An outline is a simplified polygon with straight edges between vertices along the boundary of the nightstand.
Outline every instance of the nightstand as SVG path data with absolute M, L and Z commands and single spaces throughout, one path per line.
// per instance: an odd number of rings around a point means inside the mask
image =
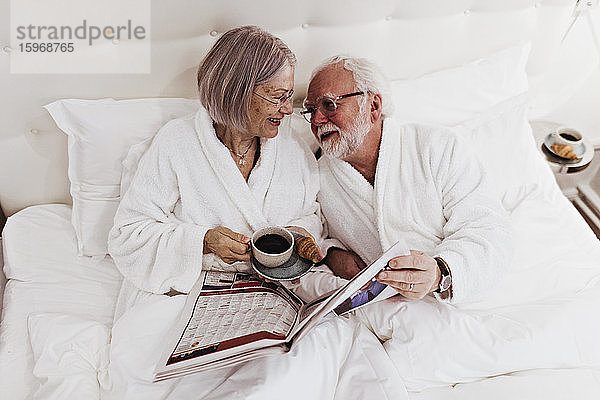
M 530 121 L 537 147 L 544 155 L 555 176 L 558 184 L 564 194 L 573 204 L 600 240 L 600 149 L 584 139 L 586 150 L 581 160 L 574 163 L 565 163 L 548 152 L 542 144 L 546 135 L 558 127 L 559 123 L 544 121 Z
M 6 278 L 3 269 L 4 264 L 3 263 L 3 255 L 2 238 L 0 235 L 0 321 L 2 316 L 3 302 L 4 289 L 6 284 Z
M 6 221 L 3 211 L 0 207 L 0 321 L 2 316 L 3 300 L 4 290 L 6 283 L 6 278 L 3 269 L 4 264 L 3 261 L 2 231 Z

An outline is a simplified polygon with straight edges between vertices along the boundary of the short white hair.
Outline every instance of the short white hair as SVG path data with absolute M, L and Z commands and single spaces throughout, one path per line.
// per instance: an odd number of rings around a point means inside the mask
M 310 80 L 312 81 L 317 74 L 330 66 L 337 64 L 341 62 L 343 68 L 353 73 L 353 78 L 357 86 L 358 90 L 375 94 L 380 94 L 382 99 L 382 115 L 385 117 L 392 115 L 394 108 L 391 96 L 391 89 L 387 79 L 379 67 L 369 59 L 340 54 L 331 57 L 323 61 L 312 73 Z

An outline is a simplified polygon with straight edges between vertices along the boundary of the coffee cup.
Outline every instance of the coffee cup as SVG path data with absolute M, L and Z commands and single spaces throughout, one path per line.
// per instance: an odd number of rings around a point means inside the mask
M 271 268 L 280 266 L 289 260 L 292 255 L 294 247 L 294 236 L 290 231 L 282 227 L 274 227 L 263 228 L 255 232 L 252 236 L 251 243 L 252 253 L 257 262 L 265 266 Z
M 553 143 L 563 144 L 571 146 L 577 154 L 581 151 L 581 147 L 583 142 L 583 138 L 580 132 L 574 129 L 565 127 L 558 127 L 555 132 L 550 133 L 551 141 Z

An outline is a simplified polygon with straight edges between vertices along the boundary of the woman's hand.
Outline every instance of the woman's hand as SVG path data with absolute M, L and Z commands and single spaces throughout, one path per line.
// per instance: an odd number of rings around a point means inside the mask
M 378 274 L 377 280 L 382 283 L 392 287 L 405 297 L 412 300 L 421 299 L 438 288 L 441 275 L 438 265 L 434 258 L 420 251 L 411 250 L 410 255 L 395 257 L 388 262 L 390 270 L 383 271 Z
M 357 274 L 367 266 L 364 262 L 356 253 L 332 247 L 328 251 L 327 255 L 325 258 L 325 263 L 332 271 L 335 275 L 348 280 L 352 279 Z
M 250 253 L 249 244 L 251 239 L 243 234 L 237 233 L 223 226 L 218 226 L 218 227 L 208 230 L 204 237 L 204 243 L 203 254 L 213 253 L 223 260 L 225 262 L 229 264 L 240 261 L 250 261 Z

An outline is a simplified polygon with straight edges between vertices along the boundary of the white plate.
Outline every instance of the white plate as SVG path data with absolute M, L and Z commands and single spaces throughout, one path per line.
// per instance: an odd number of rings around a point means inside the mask
M 585 153 L 586 148 L 583 142 L 575 146 L 571 146 L 578 158 L 574 160 L 569 159 L 561 156 L 552 150 L 552 145 L 555 143 L 553 138 L 552 133 L 546 136 L 544 140 L 544 145 L 546 149 L 554 156 L 559 158 L 567 162 L 576 162 L 580 161 Z

